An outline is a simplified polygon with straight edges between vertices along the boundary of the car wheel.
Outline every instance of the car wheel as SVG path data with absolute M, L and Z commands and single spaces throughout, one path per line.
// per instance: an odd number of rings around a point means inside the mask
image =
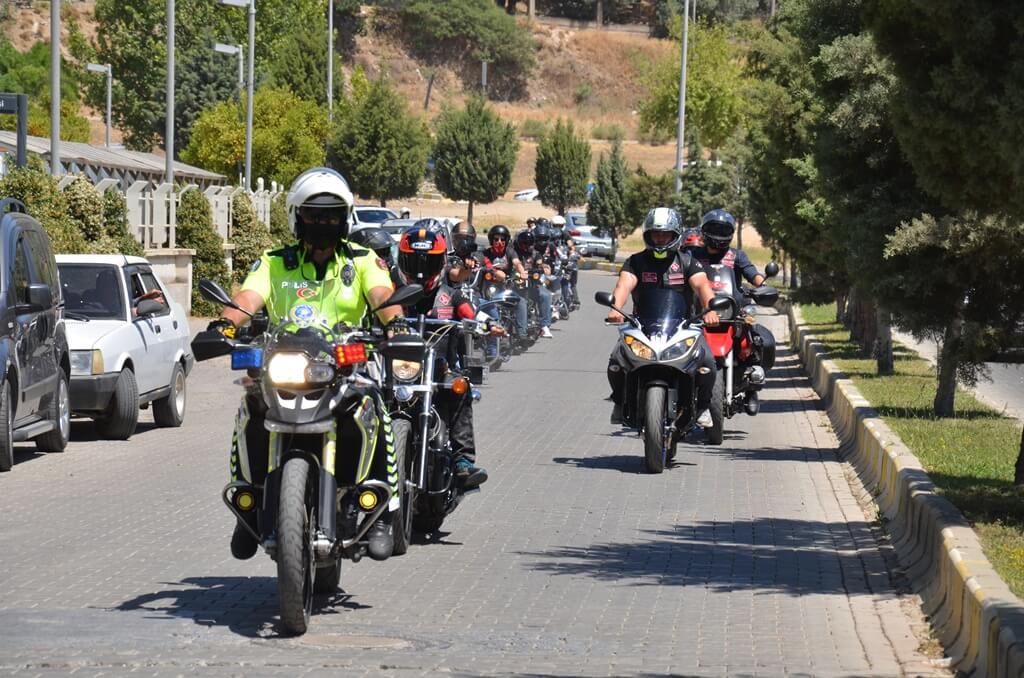
M 153 402 L 153 415 L 156 424 L 161 427 L 180 427 L 185 416 L 186 396 L 186 380 L 184 371 L 180 363 L 175 363 L 170 382 L 170 391 L 168 395 Z
M 139 408 L 137 384 L 131 369 L 125 368 L 121 372 L 116 383 L 115 390 L 106 413 L 95 421 L 97 431 L 102 438 L 112 440 L 127 440 L 135 431 L 138 419 Z
M 10 382 L 5 379 L 0 387 L 0 472 L 9 472 L 13 465 L 13 417 L 11 399 L 11 389 Z
M 61 452 L 66 448 L 70 435 L 70 408 L 68 378 L 63 369 L 58 369 L 58 385 L 51 399 L 47 414 L 47 419 L 56 423 L 54 429 L 35 438 L 36 449 L 42 452 Z

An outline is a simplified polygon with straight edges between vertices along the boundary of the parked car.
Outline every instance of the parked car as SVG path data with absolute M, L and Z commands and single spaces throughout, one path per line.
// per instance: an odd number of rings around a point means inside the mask
M 357 230 L 362 227 L 379 225 L 385 221 L 390 219 L 394 219 L 400 217 L 393 210 L 377 206 L 362 206 L 356 205 L 353 210 L 355 222 L 353 226 L 353 230 Z
M 614 263 L 617 251 L 617 241 L 611 237 L 610 233 L 602 229 L 588 225 L 586 213 L 580 212 L 569 212 L 566 216 L 568 232 L 573 238 L 581 255 L 593 257 L 602 257 Z
M 56 258 L 64 298 L 71 366 L 71 412 L 94 419 L 99 436 L 109 439 L 127 440 L 135 431 L 140 409 L 152 405 L 155 424 L 165 427 L 180 427 L 185 415 L 186 379 L 193 365 L 188 320 L 184 309 L 171 298 L 165 285 L 160 282 L 145 258 L 120 255 L 61 255 Z
M 65 449 L 70 433 L 69 387 L 70 359 L 61 307 L 61 299 L 57 268 L 47 234 L 40 224 L 28 215 L 24 204 L 15 199 L 0 200 L 0 247 L 2 290 L 0 297 L 0 315 L 3 319 L 3 328 L 0 332 L 0 363 L 4 369 L 0 376 L 0 471 L 10 471 L 13 465 L 13 447 L 15 442 L 34 440 L 38 451 L 60 452 Z
M 539 193 L 538 189 L 525 189 L 514 194 L 514 200 L 521 201 L 531 201 L 539 199 Z

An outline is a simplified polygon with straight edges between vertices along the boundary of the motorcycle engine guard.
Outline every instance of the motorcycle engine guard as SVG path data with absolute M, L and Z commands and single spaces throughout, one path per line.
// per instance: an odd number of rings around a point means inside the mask
M 364 396 L 361 400 L 354 413 L 353 418 L 362 436 L 362 443 L 356 477 L 356 483 L 363 483 L 367 478 L 371 468 L 379 430 L 379 421 L 373 400 L 368 396 Z

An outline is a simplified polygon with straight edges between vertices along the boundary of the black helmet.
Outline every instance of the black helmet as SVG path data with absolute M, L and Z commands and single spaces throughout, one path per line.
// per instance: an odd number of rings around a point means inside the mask
M 704 215 L 701 221 L 701 230 L 705 245 L 722 250 L 728 249 L 736 230 L 736 220 L 730 213 L 722 209 L 715 209 Z
M 349 242 L 353 243 L 374 251 L 381 258 L 390 263 L 392 250 L 393 240 L 389 234 L 381 227 L 364 227 L 352 233 L 349 238 Z
M 531 253 L 533 249 L 535 240 L 535 235 L 533 231 L 529 230 L 524 230 L 517 234 L 515 241 L 515 248 L 518 253 L 522 255 L 527 255 Z
M 452 248 L 457 255 L 464 258 L 469 256 L 477 250 L 476 233 L 475 229 L 470 223 L 463 221 L 458 224 L 451 232 Z
M 492 246 L 496 238 L 503 237 L 508 241 L 511 240 L 511 235 L 510 230 L 506 226 L 499 224 L 492 226 L 488 232 L 488 241 Z
M 534 247 L 537 252 L 542 252 L 546 250 L 551 241 L 553 236 L 552 229 L 547 220 L 538 220 L 537 224 L 533 231 L 534 235 Z

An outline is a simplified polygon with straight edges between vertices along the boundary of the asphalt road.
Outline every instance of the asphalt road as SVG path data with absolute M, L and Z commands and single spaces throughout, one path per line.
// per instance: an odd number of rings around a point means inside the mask
M 766 390 L 762 415 L 729 421 L 724 446 L 683 445 L 673 468 L 658 476 L 643 474 L 637 437 L 609 425 L 604 366 L 615 332 L 601 324 L 602 310 L 589 303 L 548 340 L 491 377 L 476 412 L 482 463 L 492 474 L 482 493 L 467 500 L 446 523 L 447 534 L 384 563 L 345 563 L 341 593 L 320 601 L 309 633 L 301 638 L 283 638 L 278 631 L 274 564 L 263 555 L 241 563 L 230 558 L 228 540 L 233 520 L 218 497 L 228 474 L 227 448 L 239 391 L 224 361 L 199 365 L 190 377 L 187 417 L 181 430 L 156 429 L 146 422 L 129 442 L 95 442 L 89 423 L 75 423 L 72 446 L 63 454 L 17 453 L 14 472 L 0 476 L 0 671 L 4 675 L 279 675 L 712 675 L 943 675 L 920 652 L 923 624 L 913 596 L 907 596 L 876 526 L 858 503 L 826 418 L 793 356 L 784 349 Z M 613 280 L 608 274 L 581 274 L 584 300 Z M 781 335 L 781 318 L 766 320 Z

